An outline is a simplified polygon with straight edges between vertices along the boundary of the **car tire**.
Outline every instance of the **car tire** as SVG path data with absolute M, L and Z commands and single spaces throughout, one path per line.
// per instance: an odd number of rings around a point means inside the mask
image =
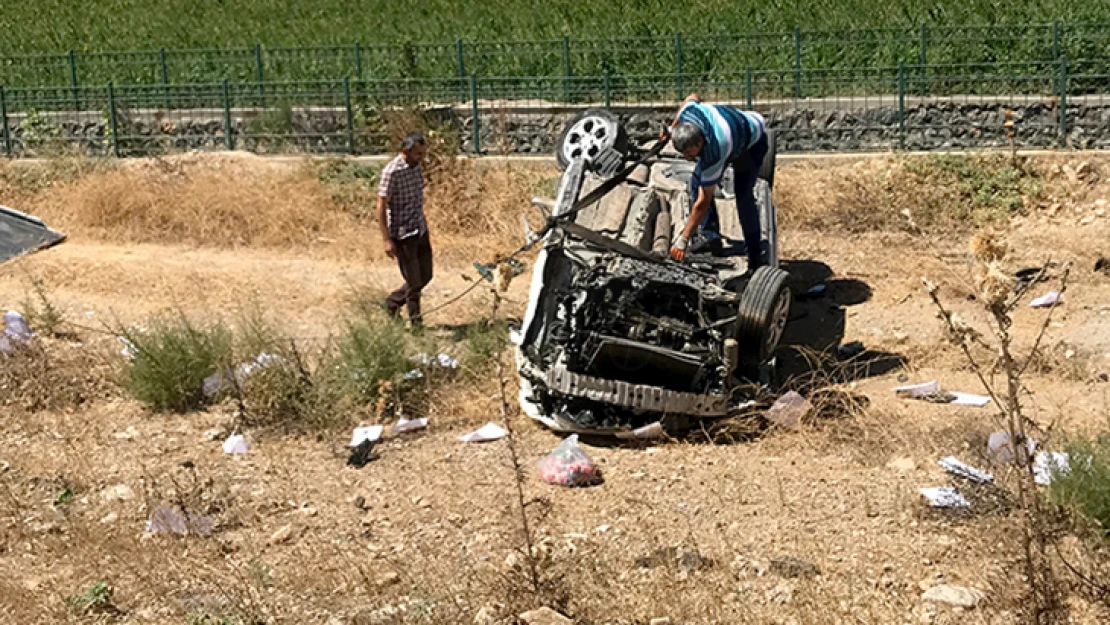
M 767 128 L 766 132 L 768 144 L 768 150 L 761 163 L 758 175 L 758 178 L 764 179 L 773 190 L 773 186 L 776 160 L 776 134 L 774 130 Z
M 747 377 L 758 375 L 760 365 L 771 359 L 782 337 L 789 315 L 792 295 L 788 285 L 788 274 L 783 269 L 767 266 L 757 268 L 741 296 L 738 311 L 736 334 L 740 353 L 737 374 Z
M 561 170 L 565 170 L 571 159 L 577 156 L 578 151 L 585 151 L 587 156 L 587 164 L 591 164 L 593 158 L 608 150 L 615 150 L 622 158 L 628 154 L 630 143 L 627 134 L 616 115 L 607 109 L 595 108 L 587 110 L 570 121 L 563 130 L 556 151 L 557 164 Z

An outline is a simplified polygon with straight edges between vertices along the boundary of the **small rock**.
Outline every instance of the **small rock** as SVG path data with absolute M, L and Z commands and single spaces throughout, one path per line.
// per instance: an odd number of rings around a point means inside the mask
M 107 515 L 101 519 L 100 518 L 100 523 L 105 524 L 113 524 L 117 522 L 119 518 L 118 513 L 112 512 Z
M 672 620 L 668 617 L 660 617 L 658 618 L 654 618 L 649 621 L 650 625 L 672 625 Z
M 1110 276 L 1110 258 L 1103 257 L 1099 257 L 1096 262 L 1094 268 L 1095 271 Z
M 300 509 L 300 512 L 306 516 L 312 517 L 317 515 L 318 511 L 313 507 L 307 506 Z
M 1099 208 L 1095 210 L 1095 215 L 1098 217 L 1104 217 L 1106 214 L 1106 209 L 1104 208 Z
M 768 420 L 779 427 L 786 429 L 796 428 L 804 417 L 813 409 L 812 403 L 796 392 L 790 391 L 779 398 L 767 411 L 765 415 Z
M 108 502 L 122 502 L 134 499 L 134 492 L 131 488 L 124 484 L 117 484 L 102 491 L 101 495 L 104 500 Z
M 547 607 L 543 607 L 532 611 L 521 614 L 518 617 L 528 625 L 574 625 L 573 621 L 567 617 Z
M 400 577 L 398 573 L 390 571 L 386 573 L 378 578 L 375 582 L 378 588 L 385 588 L 394 585 L 400 581 Z
M 495 625 L 497 621 L 494 611 L 488 607 L 482 607 L 475 616 L 473 621 L 474 625 Z
M 1088 225 L 1094 222 L 1096 216 L 1092 215 L 1089 215 L 1079 220 L 1079 225 Z
M 353 502 L 356 508 L 363 510 L 366 508 L 366 499 L 362 496 L 357 496 Z
M 226 432 L 221 428 L 213 428 L 205 431 L 203 436 L 206 441 L 214 441 L 222 439 L 226 437 Z
M 767 591 L 766 598 L 769 603 L 784 605 L 792 602 L 794 589 L 790 584 L 783 582 Z
M 1076 168 L 1076 174 L 1081 177 L 1085 177 L 1091 173 L 1091 166 L 1089 162 L 1083 160 Z
M 860 341 L 856 340 L 838 347 L 837 352 L 841 358 L 851 358 L 862 354 L 866 349 L 864 344 Z
M 900 458 L 896 458 L 887 463 L 887 468 L 902 473 L 908 473 L 916 470 L 916 463 L 911 457 L 902 457 Z
M 282 527 L 272 534 L 269 540 L 269 544 L 275 545 L 285 543 L 292 539 L 293 535 L 293 528 L 290 524 Z
M 786 578 L 812 578 L 821 574 L 817 566 L 811 562 L 788 556 L 774 558 L 770 562 L 770 570 L 776 574 Z
M 1104 199 L 1098 199 L 1094 203 L 1096 207 L 1103 208 L 1107 206 L 1108 202 L 1108 200 Z
M 976 589 L 951 585 L 938 585 L 930 588 L 922 594 L 922 599 L 925 601 L 944 604 L 967 609 L 974 608 L 985 598 L 982 592 Z

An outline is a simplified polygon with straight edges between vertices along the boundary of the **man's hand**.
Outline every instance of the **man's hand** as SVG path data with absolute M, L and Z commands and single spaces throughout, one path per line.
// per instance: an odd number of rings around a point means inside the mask
M 396 259 L 396 248 L 394 242 L 390 239 L 386 238 L 384 241 L 384 247 L 386 255 L 391 259 Z
M 680 235 L 675 241 L 670 251 L 670 258 L 679 262 L 683 262 L 685 258 L 687 245 L 688 245 L 688 239 L 684 236 Z

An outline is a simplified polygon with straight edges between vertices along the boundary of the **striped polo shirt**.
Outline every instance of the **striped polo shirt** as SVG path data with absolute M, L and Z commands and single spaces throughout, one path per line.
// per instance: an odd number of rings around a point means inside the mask
M 753 111 L 743 112 L 733 107 L 722 105 L 709 105 L 692 100 L 679 111 L 678 122 L 691 122 L 701 130 L 705 143 L 697 159 L 695 174 L 699 176 L 701 186 L 706 187 L 718 185 L 728 164 L 754 145 L 765 133 L 765 123 L 761 115 Z

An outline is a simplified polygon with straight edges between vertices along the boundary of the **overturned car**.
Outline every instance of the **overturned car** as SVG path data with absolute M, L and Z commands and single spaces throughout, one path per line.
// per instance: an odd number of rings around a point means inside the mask
M 677 154 L 662 153 L 660 144 L 645 155 L 630 146 L 617 118 L 605 110 L 589 110 L 566 126 L 557 157 L 564 170 L 555 202 L 535 201 L 551 212 L 534 268 L 525 318 L 513 335 L 521 384 L 519 400 L 526 413 L 556 431 L 634 436 L 662 421 L 724 417 L 747 400 L 769 370 L 789 316 L 791 298 L 786 272 L 779 268 L 775 206 L 771 200 L 774 165 L 773 143 L 754 191 L 760 211 L 765 266 L 749 272 L 743 251 L 726 256 L 690 255 L 680 264 L 667 255 L 692 206 L 686 189 L 694 166 Z M 742 241 L 730 173 L 715 196 L 723 234 L 734 241 Z

